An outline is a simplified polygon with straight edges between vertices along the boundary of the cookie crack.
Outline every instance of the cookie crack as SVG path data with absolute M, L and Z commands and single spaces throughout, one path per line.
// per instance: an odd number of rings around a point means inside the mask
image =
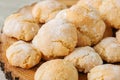
M 88 53 L 83 56 L 79 58 L 76 58 L 76 63 L 75 61 L 76 65 L 76 68 L 80 71 L 85 71 L 84 67 L 83 69 L 82 67 L 79 63 L 79 61 L 80 61 L 86 57 L 89 56 L 90 53 Z
M 53 41 L 51 42 L 56 42 L 62 44 L 62 46 L 63 46 L 69 50 L 70 52 L 70 47 L 61 40 L 55 40 L 57 41 Z
M 105 53 L 105 48 L 100 45 L 99 47 L 102 47 L 98 49 L 98 46 L 94 46 L 96 47 L 94 48 L 97 53 L 99 54 L 102 59 L 106 61 L 108 58 L 106 57 L 107 55 Z M 99 49 L 100 49 L 100 50 L 99 51 Z
M 11 56 L 10 56 L 8 61 L 13 62 L 11 61 L 15 55 L 18 55 L 15 53 L 21 53 L 23 51 L 19 50 L 18 51 L 11 54 Z
M 23 62 L 23 64 L 27 69 L 29 66 L 27 62 L 30 61 L 30 56 L 31 58 L 30 54 Z
M 77 28 L 78 33 L 79 31 L 78 35 L 81 34 L 82 34 L 83 37 L 83 35 L 86 36 L 88 39 L 89 37 L 90 43 L 90 45 L 93 43 L 89 35 L 84 33 L 85 32 L 80 31 L 80 28 Z

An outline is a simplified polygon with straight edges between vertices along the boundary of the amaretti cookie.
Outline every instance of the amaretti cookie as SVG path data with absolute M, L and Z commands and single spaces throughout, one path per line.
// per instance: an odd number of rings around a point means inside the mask
M 34 66 L 39 63 L 39 62 L 41 58 L 41 53 L 34 48 L 31 44 L 21 41 L 18 41 L 14 43 L 6 50 L 6 56 L 8 60 L 8 61 L 11 65 L 23 68 L 28 69 Z
M 86 73 L 88 72 L 94 67 L 98 65 L 101 65 L 103 62 L 101 58 L 98 54 L 99 53 L 96 53 L 94 49 L 88 46 L 84 47 L 77 48 L 69 55 L 65 57 L 65 60 L 70 62 L 75 65 L 75 66 L 78 70 L 78 71 Z
M 16 13 L 11 15 L 5 20 L 3 29 L 3 33 L 10 37 L 13 37 L 18 39 L 19 40 L 29 41 L 33 39 L 33 38 L 37 33 L 39 29 L 39 25 L 36 23 L 34 19 L 28 16 L 26 16 L 20 13 Z
M 78 33 L 78 41 L 77 45 L 80 46 L 90 46 L 95 44 L 99 42 L 102 38 L 105 31 L 105 27 L 106 27 L 104 22 L 101 20 L 100 16 L 92 7 L 84 5 L 76 5 L 72 6 L 70 9 L 66 9 L 58 13 L 56 17 L 57 19 L 59 18 L 67 21 L 75 25 L 77 29 Z
M 94 48 L 99 54 L 102 58 L 104 60 L 111 63 L 120 62 L 120 45 L 116 39 L 117 38 L 112 37 L 108 37 L 104 39 L 95 46 Z
M 54 19 L 45 24 L 41 27 L 38 33 L 35 37 L 32 42 L 35 47 L 43 53 L 44 59 L 48 60 L 49 59 L 57 58 L 58 57 L 62 57 L 68 55 L 72 50 L 73 52 L 74 47 L 76 46 L 77 40 L 77 32 L 76 28 L 72 24 L 60 19 Z
M 101 0 L 78 0 L 80 1 L 76 4 L 79 5 L 88 5 L 92 7 L 98 11 L 99 13 L 99 8 L 101 5 L 103 1 Z M 106 28 L 104 33 L 103 38 L 108 37 L 112 37 L 113 34 L 112 29 L 108 24 L 106 24 Z
M 44 63 L 38 68 L 35 74 L 34 79 L 37 80 L 78 80 L 78 73 L 75 67 L 70 63 L 61 59 L 54 59 L 56 60 L 51 60 Z
M 84 4 L 84 3 L 93 7 L 98 11 L 99 11 L 100 14 L 102 19 L 106 22 L 106 24 L 111 26 L 117 29 L 120 29 L 120 5 L 119 7 L 120 1 L 118 0 L 80 0 L 78 3 L 78 5 Z
M 108 64 L 103 64 L 105 65 L 101 65 L 97 66 L 90 70 L 90 73 L 88 73 L 87 78 L 88 76 L 88 80 L 120 80 L 120 66 L 116 65 Z
M 62 3 L 58 2 L 60 1 L 54 0 L 44 0 L 39 2 L 34 6 L 34 7 L 32 11 L 32 13 L 35 19 L 39 21 L 40 23 L 44 23 L 47 22 L 55 17 L 58 12 L 63 9 L 66 8 L 66 5 Z
M 100 7 L 99 6 L 99 11 L 102 17 L 106 23 L 117 29 L 120 29 L 120 1 L 118 0 L 102 0 L 102 3 Z M 109 7 L 108 8 L 108 6 L 109 6 Z

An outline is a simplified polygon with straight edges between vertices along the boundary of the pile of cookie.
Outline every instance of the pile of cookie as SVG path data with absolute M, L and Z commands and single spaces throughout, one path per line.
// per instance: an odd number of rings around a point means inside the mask
M 17 12 L 11 15 L 5 20 L 3 29 L 3 33 L 8 36 L 12 38 L 16 38 L 18 41 L 12 44 L 6 51 L 6 56 L 8 60 L 9 64 L 14 65 L 12 66 L 20 67 L 25 69 L 29 69 L 33 67 L 38 64 L 41 60 L 45 61 L 36 71 L 34 79 L 37 80 L 78 80 L 78 72 L 88 73 L 87 74 L 87 79 L 90 80 L 120 80 L 120 66 L 115 63 L 120 63 L 120 6 L 120 0 L 82 0 L 78 1 L 78 3 L 74 5 L 69 8 L 64 4 L 56 0 L 44 0 L 35 4 L 21 9 Z M 115 32 L 116 36 L 112 36 Z M 113 32 L 113 29 L 117 31 Z

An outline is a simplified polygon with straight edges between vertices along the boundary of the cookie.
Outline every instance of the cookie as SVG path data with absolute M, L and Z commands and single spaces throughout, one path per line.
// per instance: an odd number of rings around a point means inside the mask
M 101 6 L 99 7 L 99 11 L 101 16 L 107 24 L 108 24 L 117 29 L 120 29 L 120 4 L 119 6 L 120 2 L 119 0 L 103 0 Z M 109 7 L 108 8 L 108 6 L 109 6 Z
M 34 66 L 39 63 L 39 62 L 41 58 L 41 53 L 34 48 L 31 44 L 21 41 L 18 41 L 14 43 L 6 50 L 6 56 L 7 58 L 9 63 L 13 66 L 15 66 L 23 68 L 28 69 Z
M 103 20 L 101 20 L 100 16 L 97 11 L 92 8 L 92 7 L 84 5 L 76 5 L 72 6 L 70 9 L 66 9 L 58 13 L 56 17 L 58 19 L 62 19 L 67 21 L 73 24 L 74 24 L 77 29 L 78 33 L 78 41 L 77 46 L 91 46 L 97 44 L 102 38 L 105 31 L 105 27 L 106 28 L 104 21 L 103 23 Z
M 37 49 L 43 53 L 43 56 L 45 60 L 53 59 L 54 58 L 63 57 L 67 55 L 71 52 L 72 52 L 75 47 L 77 43 L 77 32 L 76 28 L 72 24 L 60 19 L 54 19 L 45 24 L 41 27 L 38 33 L 35 37 L 32 42 L 33 44 L 36 48 Z
M 10 37 L 13 37 L 19 40 L 29 41 L 33 39 L 33 38 L 37 33 L 39 29 L 40 26 L 36 23 L 34 19 L 28 16 L 26 16 L 20 13 L 16 13 L 11 15 L 5 20 L 3 29 L 3 33 Z
M 111 63 L 120 62 L 120 45 L 117 40 L 116 38 L 112 37 L 108 37 L 104 39 L 95 46 L 94 49 L 97 51 L 95 52 L 99 52 L 98 53 L 102 58 L 104 60 L 107 62 Z
M 99 11 L 100 14 L 102 19 L 104 20 L 106 24 L 112 26 L 113 28 L 120 29 L 120 19 L 119 21 L 120 17 L 120 5 L 119 7 L 120 1 L 118 0 L 80 0 L 78 3 L 79 5 L 84 4 L 84 3 L 93 7 L 98 11 Z
M 108 64 L 103 64 L 105 65 L 101 65 L 97 66 L 90 70 L 90 74 L 89 72 L 87 76 L 88 80 L 120 80 L 120 66 L 116 65 Z
M 75 67 L 70 63 L 61 59 L 54 59 L 56 60 L 51 60 L 44 63 L 38 68 L 35 74 L 34 80 L 78 80 L 78 73 Z
M 41 23 L 45 23 L 54 18 L 59 11 L 67 7 L 66 6 L 66 5 L 59 2 L 60 1 L 54 0 L 45 0 L 38 2 L 34 7 L 32 11 L 33 16 L 35 19 Z
M 88 46 L 84 47 L 77 48 L 69 55 L 65 57 L 65 60 L 70 62 L 75 65 L 75 66 L 78 70 L 80 72 L 84 72 L 85 73 L 89 72 L 92 68 L 98 65 L 101 65 L 103 62 L 101 58 L 98 54 L 99 53 L 96 53 L 94 49 Z

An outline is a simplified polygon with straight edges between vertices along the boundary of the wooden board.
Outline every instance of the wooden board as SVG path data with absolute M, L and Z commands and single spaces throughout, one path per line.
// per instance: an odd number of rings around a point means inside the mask
M 1 65 L 0 65 L 5 74 L 6 78 L 9 80 L 34 80 L 34 76 L 36 69 L 44 62 L 41 62 L 36 66 L 33 68 L 26 70 L 28 69 L 24 69 L 12 66 L 8 63 L 5 52 L 8 47 L 12 44 L 17 41 L 16 39 L 5 36 L 7 35 L 1 34 L 1 38 L 0 47 L 1 48 L 0 53 L 0 61 Z M 86 74 L 80 73 L 79 74 L 79 80 L 87 80 Z

